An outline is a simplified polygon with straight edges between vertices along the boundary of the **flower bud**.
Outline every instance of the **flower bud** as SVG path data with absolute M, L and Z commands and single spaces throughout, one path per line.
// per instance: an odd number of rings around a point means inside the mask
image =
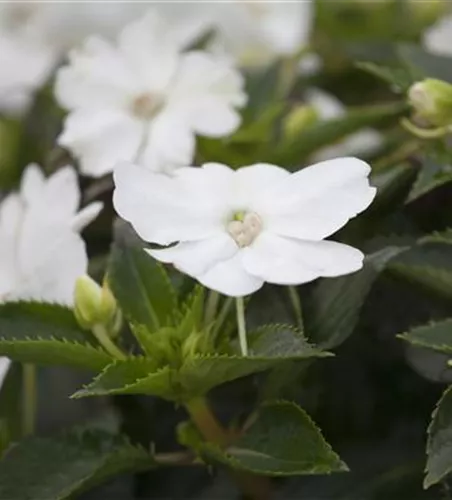
M 98 324 L 108 325 L 116 330 L 118 321 L 118 310 L 116 301 L 106 283 L 101 287 L 93 280 L 89 276 L 85 275 L 78 278 L 76 281 L 74 296 L 74 313 L 79 324 L 84 328 L 89 329 Z
M 293 109 L 288 115 L 285 120 L 284 127 L 286 136 L 290 137 L 294 137 L 306 128 L 316 123 L 320 119 L 318 112 L 315 107 L 307 105 L 302 105 Z
M 411 86 L 408 92 L 409 101 L 416 113 L 416 118 L 426 121 L 430 125 L 441 127 L 452 125 L 452 85 L 443 81 L 435 79 L 426 79 Z

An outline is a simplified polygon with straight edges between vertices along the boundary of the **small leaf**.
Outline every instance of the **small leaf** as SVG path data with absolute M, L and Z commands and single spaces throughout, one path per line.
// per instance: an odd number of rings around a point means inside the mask
M 399 335 L 398 337 L 414 345 L 422 347 L 430 348 L 434 350 L 442 352 L 446 354 L 452 355 L 452 318 L 444 321 L 415 328 L 404 334 Z
M 31 437 L 11 447 L 0 462 L 0 498 L 11 500 L 61 500 L 71 498 L 83 491 L 104 481 L 109 477 L 128 472 L 138 472 L 154 467 L 155 463 L 150 455 L 142 448 L 134 446 L 124 437 L 112 435 L 100 430 L 93 431 L 74 430 L 69 433 L 49 438 Z
M 412 282 L 422 286 L 432 292 L 448 299 L 452 299 L 452 243 L 429 241 L 423 241 L 397 256 L 391 263 L 389 269 L 396 274 Z
M 363 269 L 353 274 L 331 279 L 319 280 L 303 299 L 303 315 L 306 336 L 324 349 L 330 349 L 339 345 L 351 335 L 358 321 L 361 309 L 374 282 L 390 260 L 403 250 L 398 247 L 386 247 L 379 251 L 367 256 L 364 261 Z
M 415 200 L 428 193 L 436 188 L 452 181 L 452 169 L 450 165 L 439 160 L 430 155 L 425 158 L 419 171 L 416 181 L 411 190 L 407 201 L 410 202 Z
M 265 404 L 260 408 L 250 426 L 239 439 L 223 450 L 211 443 L 200 442 L 196 444 L 197 451 L 204 457 L 236 469 L 244 470 L 263 475 L 282 476 L 309 474 L 324 474 L 347 471 L 347 467 L 324 439 L 320 431 L 304 410 L 293 403 L 284 401 Z M 191 435 L 191 444 L 195 436 Z
M 451 444 L 452 440 L 452 387 L 449 387 L 444 393 L 437 406 L 432 416 L 432 420 L 428 430 L 427 453 L 426 476 L 424 480 L 424 488 L 428 488 L 444 479 L 449 474 L 452 472 L 452 448 Z
M 358 131 L 363 128 L 380 125 L 392 121 L 401 116 L 407 111 L 407 105 L 398 103 L 396 104 L 380 105 L 369 107 L 350 110 L 345 117 L 319 122 L 301 132 L 297 138 L 289 141 L 283 141 L 280 146 L 274 153 L 271 162 L 280 165 L 286 166 L 289 168 L 298 168 L 301 161 L 322 148 L 330 145 Z
M 145 252 L 140 244 L 121 241 L 116 244 L 113 250 L 108 270 L 109 284 L 127 319 L 133 323 L 145 325 L 149 330 L 156 330 L 161 326 L 168 324 L 177 304 L 176 295 L 164 267 Z
M 414 82 L 413 73 L 405 67 L 396 67 L 386 66 L 369 62 L 361 62 L 356 64 L 357 67 L 389 83 L 394 91 L 399 93 L 406 92 Z
M 0 355 L 7 356 L 17 361 L 51 365 L 64 365 L 95 370 L 101 370 L 112 361 L 111 357 L 97 346 L 94 337 L 88 332 L 83 331 L 78 325 L 71 310 L 65 306 L 32 302 L 17 302 L 0 305 Z

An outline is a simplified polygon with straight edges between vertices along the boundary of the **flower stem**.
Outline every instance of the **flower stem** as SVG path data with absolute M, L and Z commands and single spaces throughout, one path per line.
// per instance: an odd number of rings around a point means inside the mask
M 94 335 L 106 352 L 116 359 L 125 360 L 127 356 L 123 352 L 111 339 L 105 327 L 101 324 L 97 324 L 91 329 Z
M 291 302 L 295 317 L 298 329 L 301 331 L 303 330 L 303 317 L 301 304 L 299 296 L 297 290 L 294 286 L 289 286 L 288 289 L 289 297 Z
M 217 310 L 220 297 L 219 293 L 213 290 L 210 290 L 206 305 L 206 309 L 204 321 L 205 327 L 207 327 L 214 321 Z
M 33 434 L 35 430 L 37 407 L 37 394 L 36 371 L 36 366 L 32 364 L 23 364 L 22 387 L 22 430 L 24 436 Z
M 220 424 L 212 413 L 205 398 L 199 397 L 186 402 L 185 406 L 193 422 L 206 440 L 214 443 L 224 448 L 230 440 L 229 434 Z M 270 484 L 268 478 L 236 470 L 231 471 L 233 477 L 237 482 L 245 497 L 254 500 L 268 500 L 270 496 Z
M 248 350 L 246 330 L 244 301 L 243 297 L 237 297 L 236 300 L 237 324 L 239 336 L 240 345 L 242 356 L 248 356 Z

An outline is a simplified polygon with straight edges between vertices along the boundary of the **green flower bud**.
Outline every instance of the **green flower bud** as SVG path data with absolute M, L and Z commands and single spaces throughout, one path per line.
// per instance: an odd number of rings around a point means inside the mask
M 117 306 L 116 301 L 106 283 L 101 287 L 93 280 L 89 276 L 85 275 L 78 278 L 76 281 L 74 296 L 74 313 L 79 325 L 86 329 L 91 329 L 94 325 L 101 324 L 113 329 L 117 331 L 121 316 Z
M 433 79 L 426 79 L 412 85 L 408 92 L 409 101 L 416 113 L 416 118 L 425 121 L 430 125 L 441 127 L 452 125 L 452 85 L 444 81 Z
M 306 105 L 302 105 L 293 109 L 287 116 L 285 120 L 284 125 L 285 135 L 288 137 L 294 137 L 302 131 L 308 127 L 316 123 L 319 119 L 319 115 L 317 110 L 312 106 Z

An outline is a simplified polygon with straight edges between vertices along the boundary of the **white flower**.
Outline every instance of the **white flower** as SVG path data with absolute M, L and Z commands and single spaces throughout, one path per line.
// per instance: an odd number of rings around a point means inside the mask
M 336 144 L 324 148 L 314 156 L 314 161 L 321 161 L 337 157 L 348 155 L 354 155 L 358 156 L 371 153 L 379 148 L 382 144 L 382 135 L 377 131 L 370 128 L 366 128 L 353 134 Z M 306 92 L 306 102 L 316 110 L 321 120 L 331 120 L 346 117 L 346 109 L 342 103 L 332 95 L 318 89 L 311 89 Z
M 433 53 L 445 56 L 452 56 L 452 14 L 442 18 L 425 32 L 424 39 L 424 44 L 427 49 Z
M 46 180 L 37 165 L 29 165 L 23 175 L 20 192 L 9 194 L 0 204 L 0 302 L 22 299 L 31 299 L 54 302 L 71 305 L 75 281 L 81 275 L 86 273 L 87 265 L 87 256 L 84 242 L 79 232 L 96 217 L 102 207 L 101 203 L 94 203 L 79 211 L 80 195 L 76 174 L 74 168 L 66 167 L 61 169 Z
M 56 94 L 58 101 L 70 111 L 58 142 L 69 149 L 80 160 L 81 170 L 84 174 L 98 177 L 112 171 L 117 161 L 134 161 L 151 169 L 169 172 L 179 166 L 189 164 L 193 159 L 196 134 L 212 137 L 221 137 L 231 133 L 240 125 L 240 116 L 235 109 L 245 103 L 242 76 L 225 61 L 209 54 L 197 51 L 182 53 L 181 48 L 187 41 L 179 39 L 183 32 L 173 30 L 153 12 L 149 12 L 143 19 L 126 27 L 120 35 L 117 47 L 99 38 L 90 38 L 82 49 L 72 51 L 70 64 L 58 72 Z
M 195 278 L 205 286 L 231 296 L 244 296 L 257 290 L 266 282 L 288 285 L 305 283 L 320 277 L 332 277 L 354 272 L 362 267 L 363 255 L 359 250 L 341 243 L 323 240 L 345 225 L 347 221 L 365 209 L 373 200 L 376 189 L 370 186 L 367 178 L 371 167 L 356 158 L 341 158 L 314 165 L 292 174 L 282 168 L 268 164 L 258 164 L 242 168 L 236 171 L 222 164 L 210 163 L 200 168 L 188 167 L 177 170 L 173 177 L 157 174 L 137 165 L 127 164 L 119 165 L 114 174 L 115 183 L 114 206 L 120 216 L 130 222 L 143 240 L 161 245 L 177 244 L 166 249 L 148 250 L 149 254 L 162 262 L 171 263 L 181 271 Z
M 248 65 L 265 64 L 277 56 L 290 56 L 308 44 L 313 20 L 313 1 L 288 2 L 284 0 L 277 0 L 272 2 L 255 0 L 251 1 L 233 0 L 229 2 L 212 1 L 202 7 L 210 11 L 211 23 L 216 31 L 214 42 L 214 48 L 227 54 L 231 54 L 243 64 Z

